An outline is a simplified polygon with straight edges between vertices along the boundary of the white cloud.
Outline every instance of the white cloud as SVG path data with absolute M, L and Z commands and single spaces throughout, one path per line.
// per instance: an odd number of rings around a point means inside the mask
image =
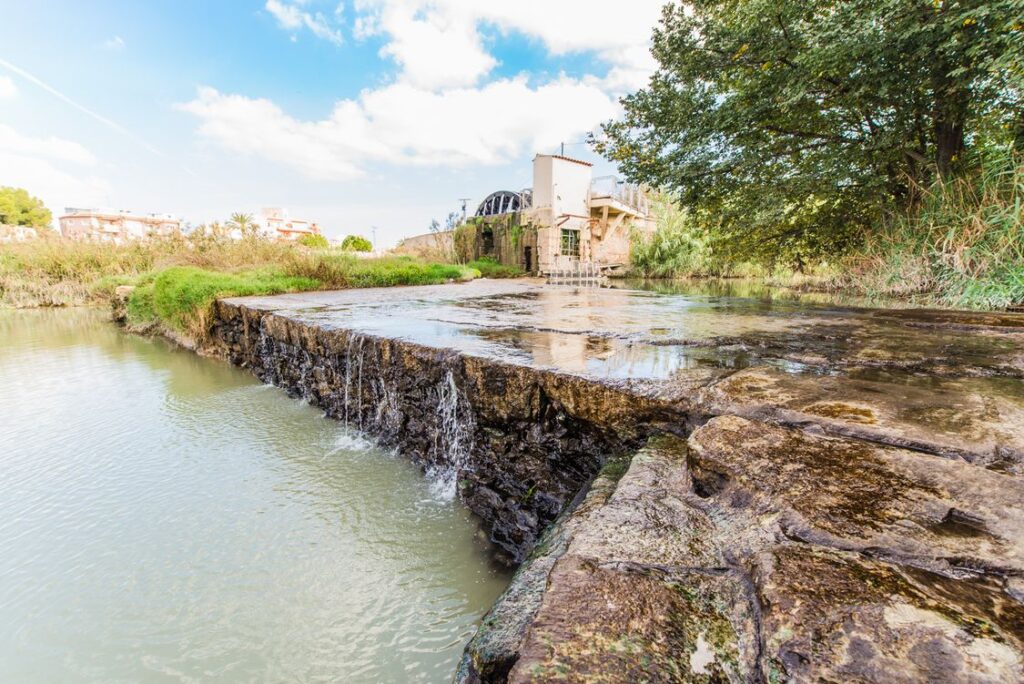
M 31 156 L 44 157 L 54 160 L 70 162 L 83 165 L 92 165 L 96 163 L 95 156 L 79 143 L 51 136 L 47 138 L 36 138 L 22 135 L 13 128 L 0 123 L 0 151 Z
M 12 98 L 16 96 L 18 91 L 12 79 L 7 76 L 0 75 L 0 99 L 7 98 Z
M 651 34 L 666 0 L 633 0 L 626 6 L 619 0 L 450 0 L 357 0 L 354 33 L 358 39 L 371 35 L 384 35 L 387 41 L 381 53 L 394 59 L 401 68 L 400 79 L 420 86 L 437 88 L 473 84 L 497 63 L 482 45 L 480 29 L 489 25 L 503 32 L 515 31 L 542 42 L 550 55 L 592 52 L 611 68 L 605 86 L 619 93 L 643 86 L 655 64 L 649 52 Z
M 351 31 L 359 41 L 372 36 L 382 38 L 381 56 L 394 61 L 398 68 L 393 81 L 336 103 L 330 115 L 322 120 L 305 121 L 294 118 L 272 101 L 200 88 L 195 99 L 178 107 L 198 117 L 200 135 L 228 149 L 287 165 L 317 179 L 345 179 L 360 175 L 372 164 L 461 166 L 497 164 L 580 137 L 619 112 L 617 97 L 645 83 L 654 66 L 648 46 L 664 0 L 635 0 L 629 5 L 602 0 L 355 0 Z M 563 75 L 545 83 L 532 82 L 527 75 L 496 79 L 491 75 L 498 63 L 490 42 L 514 32 L 540 43 L 550 56 L 589 52 L 596 57 L 595 72 L 575 79 Z M 287 31 L 310 29 L 310 14 L 304 0 L 267 0 L 266 7 Z
M 281 28 L 294 32 L 300 30 L 304 27 L 310 30 L 315 36 L 335 44 L 341 44 L 343 39 L 340 31 L 333 27 L 320 12 L 313 13 L 306 11 L 301 8 L 302 1 L 290 3 L 282 0 L 266 0 L 265 9 L 273 15 Z M 343 6 L 339 5 L 335 10 L 336 15 Z M 293 33 L 292 39 L 297 38 Z
M 125 41 L 119 36 L 116 35 L 104 41 L 103 46 L 104 49 L 111 51 L 122 51 L 125 47 Z
M 444 165 L 499 164 L 568 139 L 574 139 L 617 112 L 617 102 L 595 85 L 565 77 L 534 89 L 522 78 L 497 80 L 479 88 L 461 88 L 437 92 L 401 83 L 363 92 L 358 99 L 338 101 L 329 117 L 319 121 L 301 121 L 289 116 L 271 101 L 224 94 L 210 88 L 200 88 L 197 98 L 179 107 L 201 118 L 199 133 L 231 150 L 262 157 L 297 169 L 309 177 L 320 179 L 345 179 L 359 175 L 369 163 L 380 162 L 401 165 Z
M 39 138 L 23 135 L 9 126 L 0 123 L 0 184 L 26 188 L 31 194 L 41 197 L 56 215 L 64 205 L 101 203 L 109 190 L 109 184 L 104 180 L 93 175 L 81 172 L 82 167 L 96 165 L 96 159 L 86 148 L 75 142 L 55 137 Z M 78 166 L 72 174 L 60 167 L 68 162 Z

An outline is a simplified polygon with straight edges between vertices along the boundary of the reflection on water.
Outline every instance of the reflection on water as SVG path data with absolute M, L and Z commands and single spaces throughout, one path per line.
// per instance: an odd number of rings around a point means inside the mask
M 383 453 L 310 408 L 228 366 L 140 338 L 123 335 L 90 311 L 0 312 L 0 681 L 447 681 L 477 620 L 507 583 L 507 575 L 490 564 L 468 512 L 457 504 L 436 500 L 419 471 L 406 460 Z
M 734 298 L 742 300 L 756 300 L 765 304 L 785 304 L 816 305 L 832 307 L 906 307 L 913 306 L 909 301 L 880 297 L 868 297 L 854 294 L 838 292 L 806 291 L 770 285 L 761 280 L 736 278 L 732 279 L 618 279 L 610 281 L 611 288 L 647 291 L 660 294 Z

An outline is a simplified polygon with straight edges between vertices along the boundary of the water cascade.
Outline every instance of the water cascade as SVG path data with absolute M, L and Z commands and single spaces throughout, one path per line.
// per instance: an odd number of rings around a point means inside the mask
M 457 495 L 458 474 L 468 468 L 472 431 L 465 418 L 459 416 L 460 402 L 460 395 L 452 370 L 448 369 L 437 389 L 437 424 L 434 436 L 433 455 L 435 464 L 431 470 L 437 484 L 436 492 L 449 500 Z

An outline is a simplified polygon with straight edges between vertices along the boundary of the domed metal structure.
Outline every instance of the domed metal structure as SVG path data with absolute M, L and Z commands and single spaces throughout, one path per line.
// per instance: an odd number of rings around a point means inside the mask
M 509 191 L 496 191 L 487 196 L 480 204 L 475 214 L 477 217 L 498 215 L 520 211 L 522 207 L 522 201 L 520 193 Z

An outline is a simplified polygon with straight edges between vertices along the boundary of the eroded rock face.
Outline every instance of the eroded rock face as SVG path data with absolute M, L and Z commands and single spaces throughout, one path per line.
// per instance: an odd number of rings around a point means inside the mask
M 1024 533 L 1024 488 L 1018 478 L 954 460 L 726 416 L 716 418 L 696 430 L 687 443 L 677 438 L 657 438 L 635 456 L 632 466 L 603 505 L 591 511 L 549 573 L 548 588 L 510 675 L 510 681 L 845 682 L 1017 682 L 1024 676 L 1024 604 L 1019 588 Z

